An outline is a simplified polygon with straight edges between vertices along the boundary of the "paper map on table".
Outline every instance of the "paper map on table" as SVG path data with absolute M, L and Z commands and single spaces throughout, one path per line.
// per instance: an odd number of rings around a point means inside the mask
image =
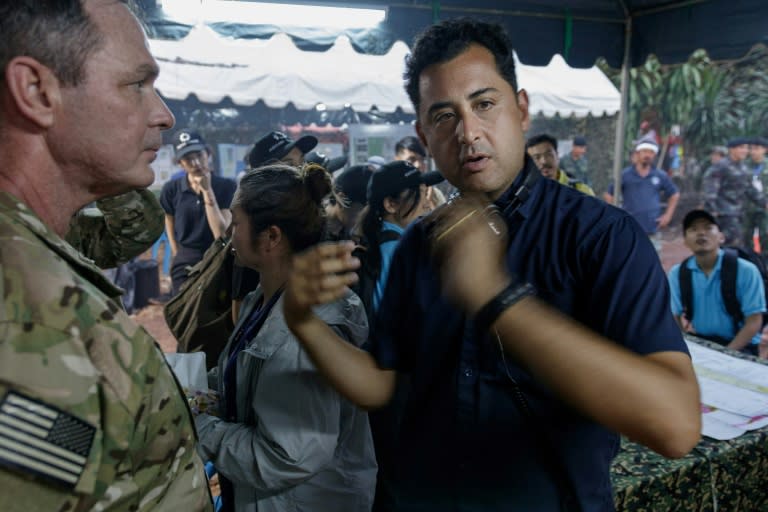
M 705 347 L 694 342 L 687 342 L 701 391 L 702 415 L 702 434 L 720 440 L 732 439 L 749 431 L 768 425 L 768 366 L 758 363 L 730 356 L 723 352 Z

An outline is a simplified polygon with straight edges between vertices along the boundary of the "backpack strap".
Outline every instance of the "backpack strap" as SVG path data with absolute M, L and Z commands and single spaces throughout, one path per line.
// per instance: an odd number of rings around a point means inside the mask
M 721 292 L 726 310 L 733 320 L 736 332 L 738 332 L 738 326 L 743 322 L 744 318 L 736 292 L 736 285 L 738 262 L 738 253 L 732 249 L 723 249 L 723 255 L 721 267 Z
M 694 256 L 690 256 L 681 263 L 679 269 L 678 279 L 683 312 L 682 314 L 689 322 L 693 322 L 693 316 L 694 312 L 693 307 L 693 291 L 691 270 L 688 267 L 688 263 Z

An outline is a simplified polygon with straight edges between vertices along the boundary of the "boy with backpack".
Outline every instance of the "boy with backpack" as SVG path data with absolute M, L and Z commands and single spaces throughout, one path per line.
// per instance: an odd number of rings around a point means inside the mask
M 684 243 L 694 254 L 670 270 L 669 277 L 673 313 L 684 331 L 716 342 L 734 350 L 739 350 L 756 355 L 766 310 L 765 287 L 764 281 L 766 277 L 765 266 L 758 256 L 743 249 L 723 248 L 724 236 L 714 216 L 703 210 L 693 210 L 687 213 L 683 221 Z

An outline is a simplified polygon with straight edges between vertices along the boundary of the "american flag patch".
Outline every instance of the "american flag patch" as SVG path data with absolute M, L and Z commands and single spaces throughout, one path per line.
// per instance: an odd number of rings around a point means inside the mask
M 86 464 L 96 428 L 74 416 L 42 402 L 24 396 L 16 392 L 9 391 L 0 403 L 0 465 L 34 476 L 65 487 L 70 490 L 74 488 Z

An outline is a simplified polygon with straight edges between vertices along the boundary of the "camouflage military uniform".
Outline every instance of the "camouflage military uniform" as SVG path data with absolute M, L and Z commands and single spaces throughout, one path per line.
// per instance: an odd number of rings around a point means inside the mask
M 560 168 L 572 177 L 584 183 L 589 186 L 590 182 L 588 172 L 588 161 L 586 156 L 582 156 L 580 159 L 576 160 L 572 157 L 571 153 L 569 153 L 560 157 Z
M 741 162 L 735 162 L 726 157 L 708 169 L 704 176 L 702 186 L 704 194 L 705 208 L 716 216 L 721 230 L 725 234 L 725 245 L 743 245 L 742 220 L 744 214 L 745 200 L 751 202 L 757 207 L 763 209 L 765 208 L 765 198 L 752 184 L 751 174 Z
M 758 229 L 761 250 L 764 255 L 768 253 L 768 217 L 765 210 L 750 204 L 745 208 L 743 233 L 745 246 L 752 247 L 752 239 L 754 230 Z M 756 164 L 748 160 L 746 166 L 751 174 L 753 186 L 761 193 L 765 195 L 768 191 L 768 170 L 765 162 Z
M 121 293 L 104 278 L 99 269 L 51 231 L 25 205 L 7 193 L 0 193 L 0 365 L 0 509 L 4 512 L 61 511 L 207 511 L 212 509 L 203 467 L 195 451 L 196 439 L 186 402 L 159 349 L 150 336 L 118 307 L 114 299 Z
M 70 224 L 70 230 L 66 237 L 68 242 L 102 268 L 113 268 L 146 251 L 161 235 L 164 229 L 164 211 L 154 193 L 148 190 L 141 190 L 99 200 L 96 204 L 97 208 L 87 208 L 82 210 L 75 216 Z

